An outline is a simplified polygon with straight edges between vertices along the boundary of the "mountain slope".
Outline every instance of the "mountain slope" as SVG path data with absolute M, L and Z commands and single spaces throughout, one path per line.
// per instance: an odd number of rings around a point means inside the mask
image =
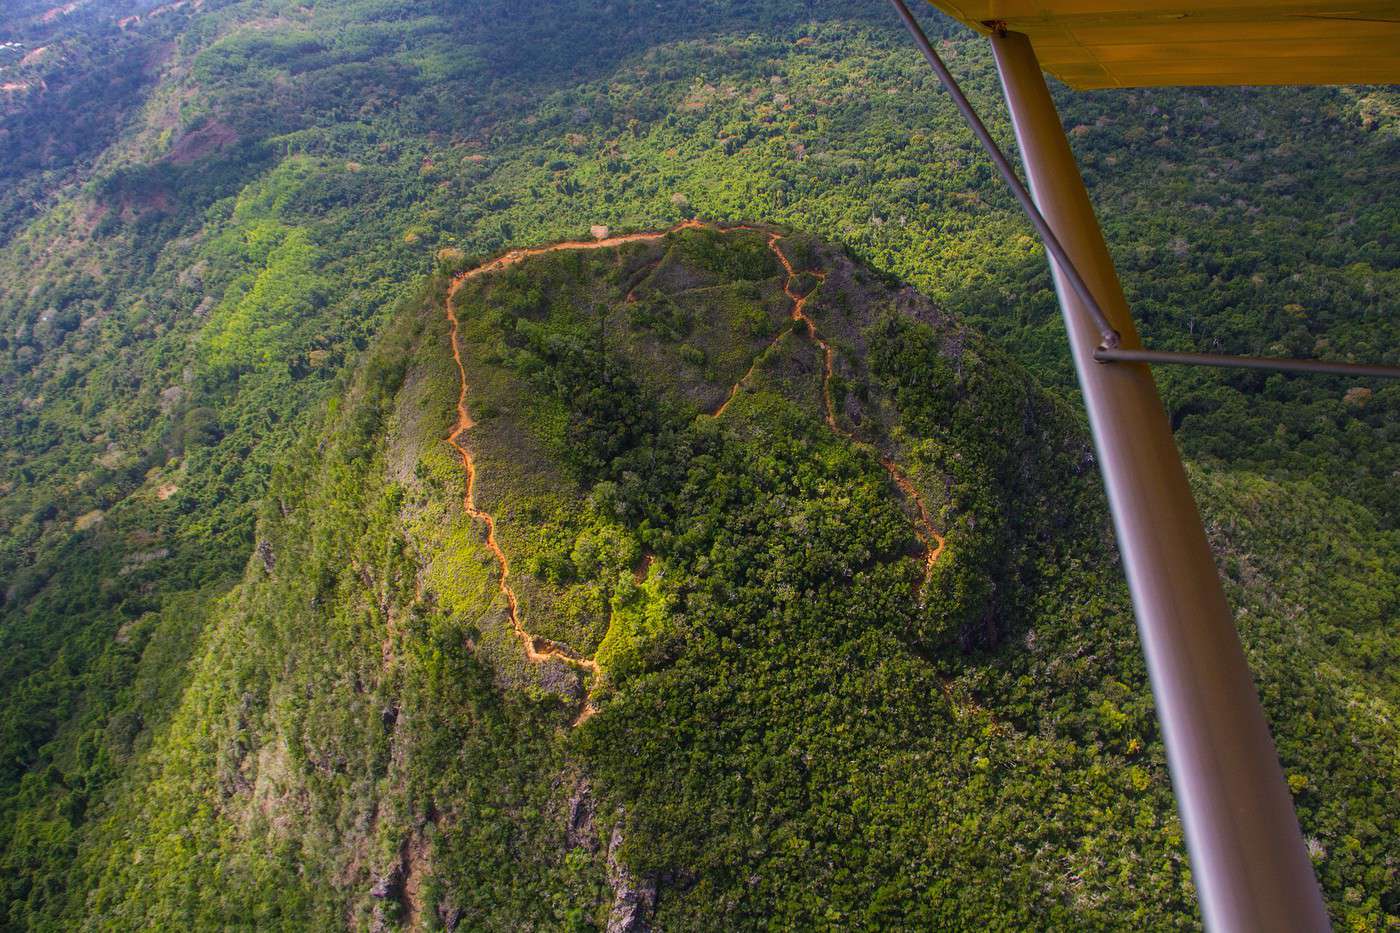
M 449 282 L 464 260 L 448 253 L 428 295 L 405 306 L 325 418 L 275 474 L 244 581 L 220 606 L 195 649 L 189 688 L 90 821 L 67 895 L 35 916 L 125 926 L 457 924 L 480 928 L 626 926 L 629 916 L 670 929 L 832 924 L 895 927 L 1104 923 L 1194 927 L 1194 903 L 1126 601 L 1112 561 L 1097 476 L 1075 420 L 1007 358 L 913 291 L 878 277 L 821 241 L 776 231 L 688 227 L 622 244 L 528 255 Z M 1388 725 L 1359 738 L 1372 752 L 1365 775 L 1308 745 L 1309 775 L 1380 821 L 1348 830 L 1367 854 L 1391 832 L 1376 774 L 1396 775 Z M 1308 705 L 1317 725 L 1340 729 L 1348 704 L 1323 680 Z M 942 543 L 930 568 L 920 502 Z M 1266 697 L 1277 704 L 1285 673 L 1266 668 Z M 1281 723 L 1286 760 L 1293 735 L 1326 741 Z
M 693 216 L 819 232 L 883 274 L 896 274 L 984 333 L 1075 409 L 1044 256 L 884 4 L 805 0 L 425 4 L 386 0 L 31 3 L 0 25 L 1 83 L 0 148 L 0 446 L 0 909 L 9 924 L 60 913 L 104 873 L 68 873 L 118 783 L 129 794 L 135 763 L 167 734 L 192 679 L 220 679 L 236 648 L 208 657 L 197 647 L 232 625 L 228 600 L 256 554 L 274 476 L 296 457 L 283 501 L 332 496 L 373 514 L 370 492 L 329 485 L 304 437 L 342 435 L 343 405 L 323 425 L 321 407 L 346 390 L 384 329 L 410 319 L 436 261 L 586 236 L 590 225 L 660 230 Z M 1380 929 L 1400 912 L 1400 834 L 1392 820 L 1394 723 L 1397 386 L 1174 369 L 1158 375 L 1188 458 L 1338 922 Z M 1139 319 L 1154 345 L 1387 360 L 1395 341 L 1398 108 L 1393 88 L 1186 90 L 1056 95 Z M 880 342 L 824 316 L 812 318 L 839 361 L 830 398 L 874 426 L 840 420 L 872 485 L 898 506 L 909 574 L 931 549 L 917 509 L 878 459 L 886 450 L 938 515 L 940 471 L 954 474 L 984 536 L 938 526 L 970 561 L 940 561 L 938 611 L 914 614 L 910 650 L 958 646 L 941 671 L 1027 734 L 1093 716 L 1110 728 L 1126 698 L 1141 706 L 1146 686 L 1132 675 L 1051 696 L 1036 686 L 1136 663 L 1129 625 L 1082 625 L 1068 654 L 1011 651 L 1017 623 L 1098 599 L 1077 585 L 1050 599 L 1020 585 L 1080 561 L 1027 553 L 1059 539 L 1012 506 L 1062 472 L 1017 467 L 1008 437 L 936 439 L 963 407 L 914 379 L 937 353 L 905 330 Z M 528 629 L 598 663 L 651 664 L 637 637 L 660 624 L 643 614 L 606 643 L 611 590 L 572 586 L 582 497 L 623 447 L 599 447 L 588 463 L 533 445 L 526 460 L 483 451 L 481 502 L 497 520 Z M 632 345 L 632 381 L 712 414 L 755 358 L 754 386 L 778 386 L 829 443 L 820 349 L 797 327 L 783 338 L 734 304 L 743 341 L 682 327 L 699 312 L 647 306 L 636 303 L 657 343 Z M 982 42 L 935 19 L 933 32 L 1003 143 L 1011 140 Z M 638 541 L 604 530 L 577 558 L 592 569 L 600 552 L 638 572 L 676 511 L 614 516 Z M 671 502 L 648 461 L 606 481 L 602 495 Z M 468 360 L 469 385 L 508 411 L 522 386 L 482 377 L 500 363 Z M 631 412 L 623 435 L 685 432 L 651 402 Z M 777 264 L 769 269 L 767 324 L 792 323 Z M 586 389 L 587 359 L 573 354 L 546 395 Z M 440 565 L 438 575 L 474 573 L 483 598 L 496 590 L 490 554 L 480 564 Z M 501 749 L 523 741 L 529 721 L 508 708 L 497 715 Z M 461 439 L 487 446 L 503 423 L 486 407 Z M 969 409 L 969 418 L 1004 419 L 1021 403 L 1016 392 Z M 102 892 L 103 909 L 140 894 L 115 867 Z M 745 490 L 775 488 L 744 456 L 728 467 Z M 262 629 L 269 658 L 288 653 L 301 628 Z M 293 913 L 340 909 L 334 886 L 314 889 Z M 887 383 L 880 409 L 847 388 L 846 378 Z M 212 890 L 256 906 L 279 895 L 210 882 Z M 336 743 L 373 758 L 375 743 L 347 723 Z M 760 536 L 761 527 L 726 506 L 710 517 Z M 523 663 L 503 638 L 485 671 Z M 516 486 L 528 486 L 540 513 L 513 514 Z M 546 405 L 533 413 L 542 437 L 566 415 Z M 720 422 L 740 417 L 754 395 L 742 386 Z M 506 362 L 538 335 L 526 327 L 500 355 Z M 541 689 L 573 698 L 569 669 Z M 202 758 L 173 787 L 210 780 Z M 449 345 L 441 333 L 422 343 L 430 357 Z M 436 446 L 430 424 L 404 432 Z M 461 478 L 450 444 L 440 468 Z M 529 890 L 565 890 L 559 874 Z M 427 550 L 466 554 L 457 540 Z M 504 752 L 482 739 L 482 762 Z

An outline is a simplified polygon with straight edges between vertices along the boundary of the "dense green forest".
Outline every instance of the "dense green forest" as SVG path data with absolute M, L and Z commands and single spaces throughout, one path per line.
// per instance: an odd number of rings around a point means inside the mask
M 593 928 L 628 913 L 668 928 L 778 926 L 1195 925 L 1193 897 L 1136 644 L 1073 391 L 1043 251 L 882 4 L 822 2 L 582 3 L 217 0 L 167 4 L 16 4 L 0 31 L 0 923 L 9 928 L 394 925 Z M 1383 930 L 1400 923 L 1397 718 L 1400 387 L 1254 373 L 1163 371 L 1158 379 L 1192 473 L 1324 889 L 1339 926 Z M 1400 362 L 1400 94 L 1390 88 L 1059 92 L 1057 98 L 1147 341 L 1154 346 Z M 669 226 L 686 219 L 771 226 L 802 275 L 789 282 L 762 234 L 693 230 L 612 250 L 546 255 L 469 282 L 456 294 L 482 508 L 493 515 L 527 630 L 597 664 L 526 663 L 449 436 L 459 387 L 445 307 L 449 276 L 509 247 Z M 1008 147 L 993 69 L 979 40 L 929 13 L 933 34 Z M 820 346 L 788 313 L 784 284 L 809 293 L 813 327 L 834 352 L 834 428 L 826 423 Z M 921 582 L 919 513 L 880 457 L 925 497 L 946 550 Z M 709 418 L 752 364 L 730 409 Z

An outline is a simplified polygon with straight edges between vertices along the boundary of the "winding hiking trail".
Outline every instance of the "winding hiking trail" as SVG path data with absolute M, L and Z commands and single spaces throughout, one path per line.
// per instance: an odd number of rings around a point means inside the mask
M 916 534 L 925 547 L 924 571 L 919 590 L 921 600 L 936 562 L 945 547 L 945 538 L 935 530 L 925 501 L 908 478 L 889 457 L 880 452 L 871 445 L 856 438 L 852 433 L 841 428 L 837 420 L 831 390 L 834 365 L 834 350 L 818 333 L 815 323 L 805 310 L 806 302 L 826 277 L 825 271 L 807 271 L 819 284 L 801 296 L 793 290 L 793 282 L 800 273 L 796 271 L 778 244 L 782 237 L 776 233 L 769 233 L 768 245 L 770 250 L 777 256 L 787 275 L 783 291 L 793 303 L 791 313 L 792 319 L 805 324 L 809 338 L 822 351 L 824 359 L 824 373 L 822 387 L 826 423 L 833 432 L 855 444 L 872 449 L 893 482 L 914 505 L 917 513 Z M 728 404 L 727 400 L 717 413 L 718 416 Z
M 486 543 L 500 566 L 499 589 L 507 598 L 510 618 L 515 632 L 524 645 L 528 659 L 535 662 L 556 658 L 568 664 L 597 674 L 599 669 L 595 661 L 576 656 L 561 645 L 543 637 L 530 634 L 520 625 L 517 597 L 508 580 L 510 573 L 508 561 L 496 538 L 495 520 L 492 515 L 475 505 L 476 468 L 474 459 L 468 449 L 458 441 L 462 433 L 471 429 L 475 424 L 466 407 L 465 401 L 467 385 L 459 348 L 455 315 L 449 310 L 454 359 L 462 379 L 458 402 L 458 421 L 448 439 L 458 451 L 468 474 L 463 504 L 469 516 L 484 523 L 487 530 Z
M 497 539 L 494 515 L 476 506 L 475 491 L 477 473 L 474 457 L 459 438 L 475 424 L 466 405 L 468 383 L 460 350 L 459 327 L 452 300 L 464 283 L 474 278 L 512 266 L 530 257 L 557 251 L 609 248 L 628 243 L 657 240 L 675 231 L 705 226 L 700 221 L 688 220 L 666 231 L 634 233 L 585 241 L 565 241 L 548 246 L 514 249 L 495 259 L 456 275 L 448 289 L 445 304 L 449 324 L 453 357 L 459 372 L 458 420 L 448 438 L 449 443 L 457 450 L 467 473 L 463 504 L 468 516 L 485 524 L 487 531 L 486 544 L 499 565 L 498 589 L 507 599 L 509 618 L 513 631 L 524 647 L 527 659 L 532 663 L 557 660 L 597 677 L 601 669 L 595 660 L 578 656 L 566 647 L 546 638 L 532 634 L 521 623 L 517 596 L 510 582 L 509 562 Z M 574 725 L 583 723 L 597 710 L 587 695 Z
M 633 233 L 590 240 L 565 241 L 545 246 L 515 249 L 453 277 L 445 301 L 453 357 L 460 376 L 456 423 L 446 440 L 457 450 L 467 474 L 463 503 L 466 513 L 486 526 L 486 544 L 499 566 L 498 589 L 506 597 L 511 627 L 531 664 L 556 660 L 597 677 L 602 673 L 595 659 L 581 657 L 564 645 L 527 631 L 521 622 L 517 596 L 511 583 L 509 562 L 497 539 L 495 516 L 477 506 L 475 496 L 477 469 L 472 453 L 460 438 L 475 425 L 466 404 L 468 383 L 460 348 L 459 325 L 452 301 L 465 282 L 514 265 L 530 257 L 558 251 L 601 249 L 637 242 L 656 241 L 682 229 L 711 229 L 723 233 L 757 230 L 747 226 L 719 227 L 690 219 L 663 231 Z M 787 274 L 782 289 L 792 304 L 790 319 L 805 326 L 809 338 L 824 355 L 823 396 L 826 424 L 837 435 L 872 450 L 896 486 L 914 505 L 917 513 L 916 534 L 925 548 L 924 571 L 919 593 L 921 601 L 935 563 L 944 549 L 945 540 L 934 528 L 925 502 L 906 475 L 887 456 L 839 426 L 831 394 L 835 350 L 819 335 L 815 323 L 805 309 L 806 303 L 826 276 L 824 271 L 807 271 L 818 283 L 805 294 L 797 294 L 793 285 L 799 275 L 778 244 L 783 234 L 768 232 L 767 244 Z M 791 333 L 791 328 L 783 328 L 756 357 L 750 367 L 731 388 L 724 402 L 710 416 L 720 418 L 771 348 Z M 591 688 L 573 725 L 579 725 L 595 713 Z M 639 282 L 627 292 L 626 301 L 633 302 Z

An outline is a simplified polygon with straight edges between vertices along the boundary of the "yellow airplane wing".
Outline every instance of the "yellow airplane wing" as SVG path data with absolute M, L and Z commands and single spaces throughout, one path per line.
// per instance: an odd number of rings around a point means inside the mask
M 990 32 L 999 24 L 1029 37 L 1045 70 L 1077 89 L 1171 85 L 1400 84 L 1400 0 L 1326 0 L 1270 2 L 1266 0 L 1148 0 L 1132 3 L 1116 0 L 930 0 L 933 5 L 982 33 Z

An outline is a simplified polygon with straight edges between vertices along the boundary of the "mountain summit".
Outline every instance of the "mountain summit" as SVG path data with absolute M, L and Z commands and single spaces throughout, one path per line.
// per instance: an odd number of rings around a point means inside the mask
M 1138 908 L 1191 917 L 1186 871 L 1124 598 L 1112 572 L 1099 489 L 1081 430 L 1020 368 L 913 290 L 885 280 L 821 241 L 772 229 L 688 224 L 674 230 L 520 251 L 474 266 L 448 251 L 430 293 L 392 325 L 331 409 L 325 427 L 275 476 L 246 578 L 208 628 L 185 696 L 106 825 L 111 836 L 84 854 L 98 893 L 93 909 L 115 921 L 232 923 L 269 897 L 300 920 L 426 921 L 496 928 L 593 922 L 613 929 L 730 927 L 760 915 L 803 927 L 834 919 L 855 925 L 1107 917 Z

